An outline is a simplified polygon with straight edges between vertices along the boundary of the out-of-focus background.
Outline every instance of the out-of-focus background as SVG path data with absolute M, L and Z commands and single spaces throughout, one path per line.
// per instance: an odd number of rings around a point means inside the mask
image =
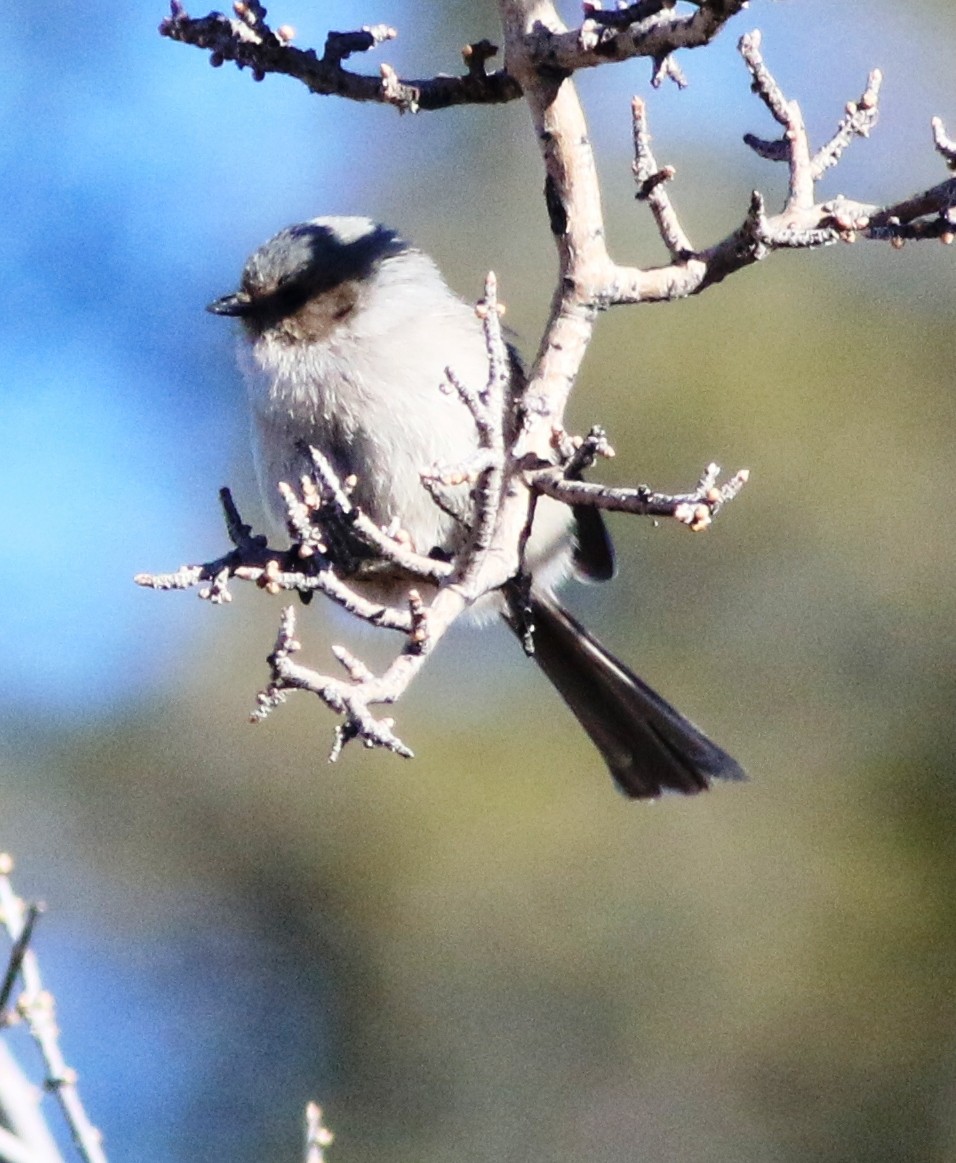
M 20 5 L 0 78 L 3 168 L 0 463 L 3 477 L 0 847 L 16 855 L 18 890 L 49 903 L 35 946 L 59 1006 L 64 1045 L 113 1161 L 294 1160 L 305 1100 L 323 1101 L 343 1160 L 853 1161 L 956 1160 L 956 614 L 951 510 L 956 480 L 955 253 L 933 243 L 896 252 L 869 244 L 774 258 L 689 303 L 615 311 L 603 319 L 573 401 L 573 425 L 605 424 L 618 451 L 609 478 L 682 490 L 708 461 L 752 469 L 752 484 L 706 536 L 623 518 L 614 522 L 622 569 L 613 585 L 570 592 L 567 599 L 622 656 L 741 759 L 753 783 L 650 806 L 625 803 L 562 705 L 504 632 L 458 633 L 396 711 L 414 762 L 354 749 L 329 768 L 330 714 L 301 696 L 256 728 L 247 723 L 282 602 L 238 589 L 231 607 L 135 589 L 132 574 L 212 557 L 225 547 L 215 490 L 229 482 L 250 519 L 259 517 L 229 326 L 202 307 L 234 286 L 245 254 L 283 225 L 320 213 L 364 212 L 398 227 L 433 254 L 461 295 L 477 298 L 486 269 L 497 270 L 510 323 L 533 354 L 555 271 L 535 146 L 523 106 L 409 116 L 312 97 L 291 81 L 211 69 L 203 53 L 159 39 L 160 4 Z M 740 222 L 754 187 L 778 205 L 786 175 L 742 146 L 743 132 L 775 133 L 734 50 L 739 34 L 760 26 L 767 60 L 821 142 L 877 64 L 886 72 L 882 121 L 870 142 L 857 142 L 822 190 L 876 201 L 905 195 L 947 176 L 930 143 L 932 114 L 956 131 L 955 32 L 948 3 L 757 2 L 711 48 L 681 57 L 691 87 L 650 91 L 644 62 L 580 77 L 603 175 L 610 238 L 619 259 L 649 264 L 664 255 L 630 182 L 629 96 L 647 95 L 658 161 L 678 166 L 673 195 L 696 244 L 713 242 Z M 492 3 L 284 2 L 270 13 L 320 49 L 325 31 L 386 20 L 402 35 L 356 67 L 421 75 L 458 69 L 461 44 L 497 33 Z M 374 647 L 332 611 L 315 604 L 300 623 L 307 661 L 326 664 L 331 640 Z

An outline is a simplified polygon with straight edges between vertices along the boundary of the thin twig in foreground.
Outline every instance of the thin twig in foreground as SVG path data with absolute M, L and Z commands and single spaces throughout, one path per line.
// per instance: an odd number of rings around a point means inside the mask
M 60 1046 L 53 995 L 43 987 L 37 959 L 32 949 L 25 948 L 20 959 L 20 971 L 23 987 L 15 1007 L 15 1014 L 22 1019 L 38 1047 L 45 1067 L 44 1087 L 55 1095 L 63 1113 L 77 1149 L 84 1163 L 108 1163 L 101 1144 L 101 1134 L 88 1117 L 79 1095 L 76 1071 L 67 1065 Z M 13 866 L 11 857 L 0 853 L 0 921 L 15 945 L 27 929 L 30 910 L 16 894 L 9 879 Z
M 324 1125 L 322 1110 L 316 1103 L 311 1102 L 306 1106 L 305 1117 L 305 1152 L 304 1163 L 324 1163 L 325 1151 L 334 1142 L 334 1134 Z

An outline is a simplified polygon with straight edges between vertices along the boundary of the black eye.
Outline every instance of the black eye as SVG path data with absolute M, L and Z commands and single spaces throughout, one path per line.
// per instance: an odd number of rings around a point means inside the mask
M 269 296 L 270 305 L 277 315 L 286 316 L 297 312 L 309 298 L 309 288 L 303 280 L 295 275 L 289 275 L 279 281 L 273 292 Z

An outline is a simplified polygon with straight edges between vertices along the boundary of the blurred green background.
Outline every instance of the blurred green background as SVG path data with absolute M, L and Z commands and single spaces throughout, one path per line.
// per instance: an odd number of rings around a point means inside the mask
M 239 590 L 228 608 L 134 590 L 131 574 L 213 556 L 224 547 L 215 489 L 230 482 L 250 519 L 259 516 L 228 329 L 201 307 L 234 286 L 244 255 L 282 225 L 319 213 L 371 213 L 429 249 L 461 294 L 475 298 L 492 267 L 525 351 L 535 349 L 554 270 L 534 141 L 522 106 L 408 117 L 314 98 L 278 77 L 261 84 L 156 36 L 160 7 L 100 4 L 96 20 L 63 0 L 23 10 L 0 90 L 7 126 L 0 151 L 9 199 L 2 235 L 8 309 L 1 324 L 5 520 L 0 845 L 18 857 L 17 888 L 50 904 L 36 946 L 59 1003 L 66 1051 L 113 1160 L 296 1159 L 305 1100 L 322 1101 L 342 1160 L 863 1161 L 956 1160 L 956 613 L 949 506 L 956 484 L 954 253 L 936 244 L 895 251 L 867 244 L 773 258 L 689 303 L 614 311 L 603 319 L 572 403 L 573 426 L 606 425 L 618 452 L 609 479 L 683 490 L 708 461 L 752 469 L 752 484 L 706 536 L 625 518 L 613 522 L 623 568 L 612 586 L 570 590 L 566 599 L 622 656 L 741 759 L 753 781 L 689 801 L 625 803 L 563 706 L 503 631 L 457 633 L 396 712 L 414 762 L 353 749 L 329 768 L 330 715 L 301 697 L 255 728 L 247 724 L 282 602 Z M 621 261 L 662 262 L 647 211 L 632 201 L 628 97 L 647 94 L 658 162 L 678 166 L 672 193 L 698 246 L 720 238 L 741 220 L 753 187 L 778 204 L 785 174 L 745 150 L 742 132 L 774 133 L 733 49 L 741 32 L 763 28 L 765 57 L 822 141 L 875 64 L 886 71 L 882 122 L 870 143 L 857 142 L 822 191 L 878 200 L 902 196 L 947 176 L 930 145 L 929 117 L 939 113 L 956 132 L 955 32 L 947 3 L 843 5 L 757 1 L 710 49 L 682 57 L 691 88 L 651 92 L 642 62 L 580 77 L 605 185 L 609 237 Z M 376 56 L 413 75 L 458 68 L 458 47 L 496 30 L 492 3 L 287 3 L 271 13 L 319 48 L 326 29 L 387 20 L 402 34 Z M 381 650 L 331 611 L 314 605 L 300 623 L 306 660 L 324 666 L 332 640 Z

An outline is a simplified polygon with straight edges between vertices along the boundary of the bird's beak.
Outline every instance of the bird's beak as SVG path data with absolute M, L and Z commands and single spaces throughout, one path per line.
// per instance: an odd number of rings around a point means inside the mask
M 219 298 L 207 306 L 206 310 L 217 315 L 236 317 L 241 317 L 249 313 L 252 307 L 250 296 L 242 291 Z

